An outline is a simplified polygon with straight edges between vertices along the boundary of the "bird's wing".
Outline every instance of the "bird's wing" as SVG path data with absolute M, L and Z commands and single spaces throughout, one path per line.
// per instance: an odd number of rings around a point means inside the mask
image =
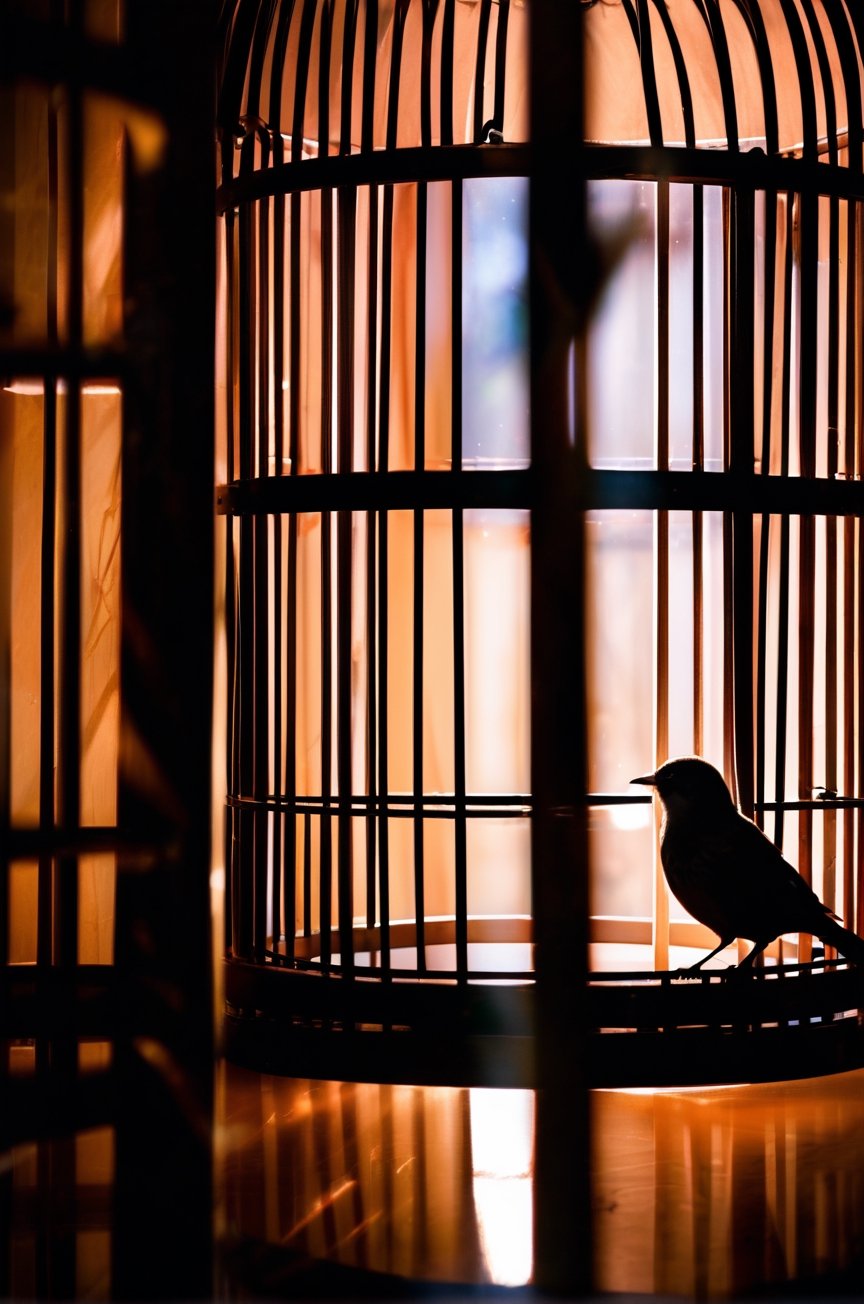
M 751 927 L 759 928 L 758 917 L 765 916 L 765 932 L 774 930 L 774 935 L 805 929 L 830 913 L 797 870 L 789 863 L 771 840 L 751 820 L 737 813 L 727 833 L 729 882 L 739 895 L 742 911 L 754 917 Z
M 669 824 L 660 851 L 671 890 L 688 912 L 723 937 L 730 936 L 760 940 L 799 930 L 810 931 L 814 924 L 824 920 L 827 912 L 811 888 L 753 822 L 736 812 L 731 816 L 715 823 L 682 829 Z

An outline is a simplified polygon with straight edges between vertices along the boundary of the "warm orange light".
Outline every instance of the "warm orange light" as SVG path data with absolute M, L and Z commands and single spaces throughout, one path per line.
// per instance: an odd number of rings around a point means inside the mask
M 471 1142 L 473 1166 L 473 1191 L 480 1245 L 490 1281 L 509 1286 L 525 1285 L 531 1278 L 533 1263 L 532 1189 L 533 1161 L 534 1094 L 528 1091 L 471 1088 L 470 1096 Z
M 13 381 L 3 387 L 3 392 L 30 397 L 42 397 L 45 391 L 45 383 L 41 380 L 31 380 L 23 379 Z M 93 396 L 118 395 L 122 393 L 120 386 L 112 382 L 98 382 L 92 381 L 82 384 L 79 391 L 82 395 Z M 57 393 L 64 396 L 68 391 L 68 386 L 65 380 L 60 380 L 57 384 Z

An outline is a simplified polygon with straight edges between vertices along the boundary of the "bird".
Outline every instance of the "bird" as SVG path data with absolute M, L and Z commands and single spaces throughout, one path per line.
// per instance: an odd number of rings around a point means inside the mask
M 810 933 L 838 950 L 849 962 L 864 966 L 864 939 L 844 926 L 757 825 L 739 810 L 719 769 L 698 755 L 669 759 L 655 771 L 630 781 L 656 790 L 664 809 L 660 835 L 660 858 L 669 889 L 689 914 L 719 935 L 719 945 L 688 969 L 696 970 L 738 938 L 753 943 L 752 948 L 736 968 L 746 971 L 773 940 L 785 933 Z

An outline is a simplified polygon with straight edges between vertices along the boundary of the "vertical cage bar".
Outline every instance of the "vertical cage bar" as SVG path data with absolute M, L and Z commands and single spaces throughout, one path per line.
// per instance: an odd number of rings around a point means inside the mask
M 279 951 L 283 933 L 287 934 L 286 871 L 286 857 L 290 852 L 293 865 L 294 841 L 287 831 L 294 828 L 294 815 L 286 816 L 280 798 L 284 798 L 283 769 L 283 660 L 287 658 L 283 646 L 284 611 L 283 548 L 283 522 L 280 514 L 273 515 L 273 662 L 273 729 L 271 758 L 274 811 L 272 821 L 271 892 L 272 938 L 274 951 Z M 277 194 L 273 196 L 272 281 L 272 367 L 275 475 L 280 478 L 284 473 L 284 347 L 285 195 Z M 292 733 L 293 715 L 286 716 L 288 735 Z M 281 159 L 281 141 L 277 158 Z M 283 929 L 283 911 L 286 921 Z M 293 897 L 290 908 L 293 913 Z
M 730 471 L 752 472 L 754 456 L 754 252 L 755 232 L 753 191 L 739 184 L 731 197 L 730 232 L 731 278 L 730 363 L 734 384 L 730 383 L 728 402 L 730 415 Z M 753 515 L 741 510 L 732 513 L 733 561 L 733 649 L 735 772 L 739 805 L 746 815 L 752 816 L 754 799 L 753 634 Z
M 498 7 L 496 37 L 495 70 L 494 109 L 493 117 L 495 125 L 499 131 L 503 131 L 504 119 L 507 35 L 509 15 L 510 0 L 499 0 Z
M 465 630 L 464 545 L 464 511 L 454 507 L 451 515 L 453 595 L 454 721 L 454 795 L 456 955 L 457 976 L 462 982 L 468 978 L 468 931 L 466 780 Z M 451 438 L 451 469 L 461 471 L 463 451 L 462 406 L 462 248 L 463 190 L 461 181 L 453 181 L 451 191 Z
M 693 429 L 692 468 L 694 472 L 702 472 L 704 468 L 704 193 L 702 185 L 693 185 L 693 260 L 692 349 Z M 693 659 L 693 723 L 694 751 L 701 756 L 703 750 L 704 706 L 704 644 L 703 517 L 701 512 L 694 511 L 692 517 Z
M 44 967 L 52 961 L 52 880 L 55 862 L 47 847 L 47 841 L 55 822 L 55 742 L 56 720 L 55 679 L 56 665 L 55 642 L 55 620 L 58 421 L 57 378 L 46 376 L 43 385 L 43 469 L 40 578 L 40 710 L 39 821 L 43 842 L 39 858 L 37 912 L 37 962 Z M 59 152 L 57 106 L 50 102 L 47 109 L 47 160 L 48 212 L 46 290 L 46 334 L 50 347 L 58 346 L 59 204 Z M 44 1044 L 37 1047 L 37 1059 L 44 1053 Z
M 778 642 L 777 665 L 774 799 L 776 803 L 773 841 L 782 849 L 784 837 L 784 803 L 786 799 L 788 658 L 789 640 L 790 522 L 786 513 L 780 516 L 780 555 L 778 581 Z M 783 316 L 780 473 L 784 478 L 789 475 L 790 459 L 790 408 L 792 377 L 792 324 L 794 197 L 790 191 L 785 196 L 785 226 L 783 291 L 782 308 Z
M 798 438 L 800 475 L 807 478 L 816 475 L 819 204 L 818 194 L 803 189 L 798 196 L 798 362 Z M 815 521 L 813 515 L 800 516 L 798 574 L 798 765 L 797 790 L 800 798 L 812 797 L 815 713 L 815 646 L 813 623 L 815 612 Z M 783 4 L 795 56 L 801 97 L 804 132 L 804 157 L 815 163 L 818 156 L 818 123 L 814 75 L 800 14 L 792 4 Z M 798 816 L 798 870 L 809 884 L 812 880 L 812 812 L 805 808 Z M 799 936 L 799 959 L 810 960 L 812 940 L 809 934 Z M 834 104 L 829 93 L 825 100 L 826 118 L 830 121 Z
M 843 704 L 843 726 L 842 793 L 847 794 L 854 792 L 855 772 L 855 627 L 854 623 L 856 578 L 855 571 L 855 520 L 845 516 L 842 527 L 843 577 L 843 637 L 842 660 Z M 843 846 L 842 881 L 843 905 L 843 918 L 847 926 L 854 927 L 854 912 L 855 890 L 854 865 L 855 810 L 847 807 L 842 814 Z
M 255 789 L 254 720 L 255 716 L 255 631 L 254 624 L 255 564 L 255 520 L 244 514 L 239 521 L 239 555 L 237 601 L 238 653 L 236 661 L 237 688 L 238 780 L 237 794 L 242 797 L 253 796 Z M 247 865 L 247 858 L 255 866 L 255 813 L 241 807 L 236 816 L 237 840 L 235 845 L 237 941 L 240 955 L 245 958 L 253 953 L 255 928 L 255 880 Z M 238 458 L 240 479 L 250 479 L 254 474 L 255 413 L 254 408 L 254 332 L 248 332 L 246 338 L 238 340 Z M 254 321 L 254 231 L 250 206 L 244 203 L 238 213 L 238 305 L 241 322 Z M 245 138 L 241 147 L 241 169 L 251 165 L 252 136 Z
M 818 255 L 819 221 L 818 197 L 803 192 L 799 197 L 800 354 L 799 359 L 799 450 L 801 476 L 815 476 L 816 456 L 818 313 Z M 815 725 L 814 638 L 813 623 L 815 615 L 815 518 L 805 514 L 800 517 L 799 594 L 798 795 L 805 800 L 813 796 L 813 732 Z M 807 882 L 812 882 L 812 811 L 805 809 L 799 814 L 798 869 Z M 799 941 L 799 953 L 809 959 L 811 941 L 805 933 Z
M 81 679 L 81 389 L 78 377 L 69 377 L 63 452 L 64 527 L 60 566 L 63 590 L 60 659 L 58 823 L 68 833 L 80 827 Z M 71 82 L 67 89 L 67 153 L 66 170 L 69 253 L 68 270 L 68 334 L 70 351 L 77 357 L 83 346 L 84 240 L 84 129 L 81 87 Z M 70 966 L 77 964 L 78 940 L 78 860 L 74 855 L 59 858 L 55 897 L 55 957 L 58 964 Z M 71 6 L 70 25 L 73 31 L 81 26 L 83 17 L 79 4 Z M 74 1056 L 70 1056 L 69 1070 L 74 1074 Z
M 425 512 L 418 507 L 413 514 L 413 716 L 414 902 L 417 937 L 417 969 L 422 975 L 426 970 L 425 939 L 425 863 L 423 803 L 424 791 L 424 686 Z M 423 183 L 417 184 L 416 255 L 416 284 L 414 394 L 415 470 L 422 471 L 425 466 L 426 332 L 427 186 Z
M 734 569 L 732 513 L 727 508 L 722 516 L 723 652 L 723 769 L 729 781 L 733 797 L 737 801 L 738 797 L 735 765 L 734 670 Z M 723 464 L 724 473 L 729 470 L 731 459 L 731 417 L 730 404 L 732 359 L 729 325 L 733 294 L 730 279 L 733 273 L 732 223 L 732 197 L 729 187 L 724 187 L 722 193 L 723 320 L 725 325 L 722 347 L 722 396 Z
M 257 804 L 254 810 L 254 954 L 262 959 L 266 949 L 268 913 L 269 833 L 271 818 L 268 809 L 270 750 L 269 638 L 270 575 L 269 556 L 269 521 L 265 514 L 256 514 L 254 530 L 253 640 L 254 714 L 249 724 L 254 733 L 253 792 Z M 250 397 L 252 401 L 256 450 L 255 471 L 262 480 L 269 473 L 269 314 L 269 201 L 265 198 L 257 203 L 257 257 L 253 256 L 256 275 L 255 282 L 256 330 L 252 332 L 256 357 L 252 375 L 257 375 L 257 384 Z M 265 143 L 262 138 L 262 157 L 266 161 Z
M 855 702 L 855 599 L 860 575 L 856 574 L 855 537 L 856 522 L 850 515 L 843 519 L 844 592 L 843 597 L 843 730 L 844 744 L 842 793 L 849 795 L 855 791 L 855 749 L 856 727 Z M 857 383 L 859 377 L 858 256 L 856 237 L 858 203 L 850 198 L 846 210 L 845 398 L 844 463 L 843 472 L 847 480 L 854 479 L 856 464 L 855 447 Z M 855 927 L 855 859 L 854 854 L 856 814 L 852 807 L 843 811 L 843 918 L 848 927 Z
M 287 680 L 292 654 L 283 641 L 287 617 L 285 607 L 290 598 L 290 584 L 283 567 L 284 522 L 279 514 L 273 516 L 273 674 L 274 680 L 272 764 L 274 802 L 271 898 L 273 952 L 293 955 L 296 859 L 296 814 L 293 808 L 294 796 L 283 777 L 283 758 L 287 747 L 283 736 L 283 663 Z M 273 195 L 272 291 L 272 365 L 275 474 L 280 478 L 285 472 L 285 364 L 286 204 L 284 192 Z M 273 129 L 273 165 L 284 164 L 285 144 L 281 131 L 283 81 L 292 5 L 280 10 L 274 41 L 271 75 L 269 119 Z M 294 713 L 285 712 L 286 735 L 293 745 Z M 291 567 L 291 515 L 288 523 L 287 566 Z M 286 793 L 293 806 L 286 810 Z
M 421 50 L 420 59 L 420 133 L 422 146 L 428 149 L 432 142 L 432 98 L 431 89 L 432 39 L 434 22 L 439 0 L 421 0 L 422 20 Z
M 365 13 L 362 100 L 361 117 L 361 152 L 368 153 L 374 146 L 374 114 L 378 32 L 378 0 L 366 0 Z M 376 282 L 370 282 L 371 287 Z
M 312 936 L 313 929 L 312 918 L 312 902 L 313 880 L 312 857 L 312 823 L 311 816 L 308 812 L 303 815 L 304 826 L 303 849 L 303 936 L 307 938 Z M 292 929 L 292 951 L 293 949 L 293 927 Z
M 658 89 L 654 62 L 649 0 L 635 0 L 637 23 L 630 22 L 638 44 L 650 140 L 653 147 L 662 147 L 664 143 Z
M 288 518 L 285 657 L 286 690 L 285 717 L 288 723 L 284 745 L 285 763 L 284 792 L 285 796 L 282 857 L 282 899 L 284 919 L 284 943 L 286 960 L 290 963 L 294 960 L 297 922 L 298 858 L 298 815 L 296 809 L 296 744 L 294 726 L 296 719 L 296 673 L 297 541 L 298 518 L 295 512 Z
M 351 640 L 352 604 L 352 537 L 353 515 L 349 510 L 337 513 L 337 765 L 339 794 L 338 887 L 338 910 L 342 972 L 348 976 L 353 972 L 353 870 L 351 805 L 352 799 Z M 340 187 L 337 193 L 338 212 L 337 325 L 338 336 L 337 369 L 338 468 L 343 473 L 351 472 L 353 440 L 354 291 L 355 257 L 356 193 L 353 187 Z
M 440 78 L 440 140 L 443 147 L 453 146 L 453 77 L 455 57 L 455 12 L 456 0 L 444 0 L 442 26 Z
M 857 543 L 856 574 L 857 588 L 857 654 L 858 676 L 857 691 L 856 768 L 859 790 L 864 781 L 864 653 L 864 599 L 860 588 L 864 574 L 864 535 L 861 518 L 856 521 Z M 856 469 L 859 476 L 864 474 L 864 367 L 864 329 L 861 324 L 864 311 L 864 288 L 859 275 L 855 283 L 855 346 L 852 353 L 856 375 L 854 420 Z M 856 853 L 854 877 L 856 895 L 854 916 L 856 932 L 864 934 L 864 817 L 860 808 L 856 812 Z M 855 205 L 855 226 L 854 245 L 856 262 L 860 272 L 864 256 L 864 206 L 858 201 Z
M 4 438 L 0 443 L 0 969 L 9 964 L 10 889 L 9 832 L 11 817 L 11 645 L 13 456 L 12 441 Z M 9 1066 L 9 1046 L 0 1038 L 0 1107 L 7 1108 L 4 1098 Z M 7 1189 L 4 1174 L 0 1179 L 0 1211 L 7 1212 Z M 50 898 L 46 905 L 50 926 Z M 7 1177 L 11 1184 L 12 1174 L 10 1170 Z M 7 1224 L 0 1224 L 5 1233 Z M 37 1059 L 37 1069 L 42 1066 Z
M 390 966 L 389 808 L 389 603 L 389 520 L 387 511 L 380 511 L 378 519 L 378 698 L 379 720 L 378 784 L 379 800 L 379 888 L 381 931 L 381 963 L 383 978 L 389 978 Z M 387 474 L 389 467 L 390 393 L 392 301 L 393 215 L 393 186 L 385 185 L 383 199 L 382 234 L 380 380 L 378 469 L 381 474 Z
M 380 511 L 378 525 L 378 682 L 379 728 L 378 780 L 379 800 L 379 887 L 381 926 L 380 955 L 382 978 L 386 983 L 391 977 L 389 820 L 389 520 L 386 511 Z M 383 194 L 381 249 L 381 326 L 380 349 L 378 470 L 384 475 L 389 471 L 391 376 L 392 355 L 394 190 L 392 184 L 385 184 Z M 398 4 L 394 17 L 389 75 L 386 144 L 388 149 L 396 148 L 403 34 L 408 5 Z
M 764 278 L 762 288 L 762 436 L 760 452 L 761 475 L 770 475 L 773 447 L 772 408 L 773 404 L 774 342 L 776 314 L 777 193 L 769 188 L 764 194 Z M 767 513 L 761 514 L 757 627 L 757 663 L 755 745 L 756 749 L 755 772 L 755 817 L 761 828 L 765 822 L 761 807 L 766 795 L 766 767 L 767 647 L 770 545 L 773 518 Z
M 655 554 L 655 589 L 656 599 L 655 622 L 655 757 L 658 768 L 668 757 L 669 749 L 669 552 L 669 512 L 662 508 L 656 513 Z M 666 970 L 669 964 L 669 905 L 664 876 L 659 861 L 659 852 L 655 847 L 654 880 L 654 918 L 653 957 L 655 970 Z
M 353 80 L 357 25 L 357 16 L 358 4 L 345 5 L 343 17 L 343 36 L 341 66 L 340 142 L 338 151 L 343 156 L 351 153 L 352 102 L 354 85 Z
M 42 512 L 40 586 L 40 757 L 39 820 L 43 843 L 39 859 L 37 921 L 37 961 L 42 966 L 51 964 L 52 955 L 52 878 L 54 859 L 47 846 L 55 821 L 55 609 L 57 454 L 57 397 L 56 380 L 47 378 L 44 385 Z
M 299 525 L 297 513 L 291 513 L 288 520 L 286 615 L 286 718 L 289 722 L 285 742 L 285 785 L 288 837 L 285 849 L 285 878 L 284 893 L 286 920 L 285 934 L 286 960 L 294 961 L 297 920 L 297 901 L 298 815 L 296 811 L 297 785 L 296 740 L 293 724 L 296 720 L 297 699 L 298 571 L 298 543 Z M 301 296 L 301 240 L 302 196 L 296 192 L 290 196 L 288 270 L 289 352 L 288 359 L 289 375 L 288 434 L 291 477 L 300 474 Z M 310 888 L 305 882 L 305 871 L 309 853 L 309 820 L 306 816 L 303 841 L 304 867 L 304 917 L 310 909 Z M 292 144 L 292 160 L 300 154 L 295 122 Z M 309 932 L 304 920 L 304 934 Z
M 772 529 L 772 516 L 763 512 L 760 517 L 759 552 L 759 567 L 757 588 L 756 637 L 756 700 L 755 735 L 754 820 L 761 828 L 765 822 L 762 804 L 765 799 L 765 715 L 766 711 L 768 595 L 770 542 Z
M 480 143 L 482 139 L 484 120 L 484 94 L 486 61 L 492 0 L 480 0 L 480 5 L 474 79 L 473 102 L 473 143 Z
M 0 970 L 5 970 L 9 962 L 10 869 L 8 852 L 9 842 L 11 786 L 11 629 L 12 547 L 11 531 L 12 515 L 12 440 L 0 440 Z M 13 1297 L 13 1266 L 11 1248 L 12 1221 L 15 1211 L 15 1176 L 12 1164 L 6 1163 L 6 1172 L 0 1173 L 0 1236 L 6 1241 L 0 1256 L 0 1287 L 9 1299 Z M 10 1118 L 11 1104 L 8 1098 L 11 1084 L 9 1043 L 0 1037 L 0 1117 Z M 42 1071 L 37 1043 L 37 1074 Z M 50 908 L 50 897 L 46 908 Z
M 319 918 L 321 942 L 321 960 L 325 970 L 330 964 L 330 949 L 332 898 L 332 827 L 331 822 L 332 776 L 332 629 L 331 586 L 331 512 L 321 512 L 322 539 L 321 544 L 322 603 L 321 608 L 321 675 L 322 691 L 321 714 L 321 774 L 322 808 L 319 843 Z
M 370 510 L 366 515 L 366 614 L 367 667 L 366 686 L 366 782 L 369 804 L 366 820 L 366 922 L 369 929 L 375 927 L 377 896 L 377 829 L 379 818 L 376 808 L 379 796 L 377 777 L 378 729 L 377 657 L 377 534 L 380 513 Z M 367 471 L 374 472 L 377 468 L 376 432 L 377 428 L 378 305 L 379 281 L 378 258 L 379 190 L 375 185 L 369 187 L 367 275 L 366 464 Z M 367 42 L 364 70 L 364 107 L 370 96 L 368 85 L 374 74 L 367 66 L 369 58 L 374 62 L 374 47 L 371 53 Z
M 656 182 L 657 224 L 656 248 L 657 342 L 656 404 L 657 436 L 657 468 L 662 471 L 669 470 L 669 405 L 670 383 L 669 372 L 670 358 L 669 335 L 670 294 L 669 273 L 670 206 L 669 182 L 664 178 Z
M 226 746 L 225 771 L 226 791 L 233 796 L 238 792 L 239 774 L 238 754 L 239 740 L 237 662 L 237 617 L 235 527 L 232 517 L 226 521 L 224 583 L 227 699 L 225 706 L 225 728 Z M 225 345 L 226 351 L 226 374 L 230 380 L 225 405 L 226 435 L 226 470 L 229 481 L 234 479 L 236 450 L 235 407 L 233 379 L 237 374 L 237 335 L 238 319 L 235 246 L 236 234 L 236 220 L 233 211 L 225 214 L 224 234 L 227 328 Z M 224 906 L 225 944 L 229 951 L 234 948 L 235 928 L 235 872 L 236 810 L 226 804 L 224 826 L 225 901 Z
M 861 590 L 861 578 L 864 573 L 864 530 L 860 517 L 856 522 L 857 543 L 856 574 L 858 592 L 857 597 L 857 708 L 858 716 L 856 760 L 859 785 L 864 771 L 864 729 L 861 724 L 864 713 L 864 658 L 861 654 L 861 649 L 864 645 L 864 601 Z M 860 807 L 856 812 L 856 824 L 854 884 L 855 897 L 854 910 L 849 912 L 854 921 L 855 932 L 864 933 L 864 824 Z
M 837 674 L 838 636 L 838 606 L 839 596 L 837 578 L 838 548 L 838 523 L 836 517 L 828 516 L 826 522 L 825 586 L 826 596 L 826 618 L 825 647 L 826 667 L 824 691 L 826 769 L 821 781 L 830 792 L 838 790 L 838 769 L 837 760 L 839 687 Z M 829 201 L 827 428 L 827 473 L 829 480 L 836 480 L 839 472 L 839 427 L 840 271 L 840 223 L 839 200 L 833 196 Z M 836 902 L 837 811 L 827 808 L 823 815 L 823 874 L 822 899 L 833 911 Z
M 657 410 L 657 467 L 661 472 L 669 469 L 669 241 L 670 237 L 669 184 L 665 179 L 657 182 L 656 288 L 657 306 Z M 669 512 L 662 508 L 656 515 L 655 709 L 656 713 L 655 740 L 655 759 L 658 767 L 668 758 L 669 744 Z M 669 962 L 669 906 L 666 885 L 655 846 L 654 869 L 654 965 L 657 970 L 666 970 Z
M 331 810 L 332 784 L 332 731 L 333 727 L 332 678 L 332 517 L 329 510 L 321 515 L 322 725 L 322 803 L 319 882 L 321 961 L 324 970 L 329 969 L 331 962 L 332 891 L 332 833 Z M 325 476 L 334 470 L 332 454 L 333 405 L 333 302 L 334 284 L 333 261 L 333 190 L 328 188 L 320 192 L 321 214 L 321 466 Z M 329 153 L 329 80 L 332 9 L 332 0 L 325 0 L 320 8 L 318 106 L 319 143 L 322 155 Z
M 377 761 L 378 771 L 378 878 L 380 921 L 380 961 L 383 980 L 389 979 L 391 964 L 390 925 L 389 798 L 389 719 L 388 698 L 389 654 L 388 627 L 389 598 L 388 593 L 389 557 L 389 532 L 387 511 L 381 511 L 378 516 L 378 665 L 377 692 L 379 712 L 378 740 L 379 744 Z M 383 433 L 383 395 L 384 385 L 382 376 L 382 437 Z
M 351 610 L 352 512 L 342 511 L 337 514 L 337 612 L 336 629 L 338 816 L 337 879 L 337 906 L 340 946 L 340 961 L 344 976 L 353 974 L 353 894 L 351 736 Z

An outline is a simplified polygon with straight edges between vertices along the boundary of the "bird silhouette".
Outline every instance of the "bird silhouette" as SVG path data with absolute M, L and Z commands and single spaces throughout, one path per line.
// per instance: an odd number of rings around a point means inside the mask
M 746 970 L 774 939 L 785 933 L 810 933 L 838 950 L 849 961 L 864 966 L 864 940 L 843 925 L 761 830 L 739 811 L 719 770 L 699 756 L 669 759 L 654 772 L 630 781 L 656 789 L 663 806 L 660 846 L 661 861 L 670 890 L 689 913 L 719 936 L 720 944 L 690 968 L 698 969 L 737 938 L 752 941 L 753 947 L 737 967 Z

